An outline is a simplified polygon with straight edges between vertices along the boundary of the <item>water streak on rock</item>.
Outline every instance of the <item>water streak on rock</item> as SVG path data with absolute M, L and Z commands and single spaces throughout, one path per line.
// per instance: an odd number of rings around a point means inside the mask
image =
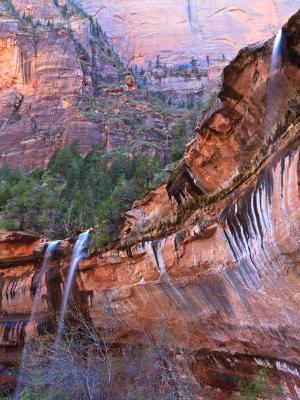
M 58 325 L 57 331 L 56 344 L 58 345 L 60 341 L 64 325 L 64 321 L 67 305 L 71 291 L 73 281 L 76 270 L 81 259 L 85 257 L 86 254 L 84 250 L 85 250 L 86 243 L 88 239 L 89 232 L 87 231 L 81 234 L 80 234 L 75 245 L 68 274 L 60 310 Z
M 59 242 L 58 240 L 49 243 L 45 255 L 42 265 L 40 272 L 39 270 L 37 288 L 36 288 L 32 306 L 31 313 L 27 326 L 31 332 L 27 330 L 27 334 L 25 337 L 25 342 L 23 350 L 22 361 L 21 359 L 20 369 L 18 377 L 18 384 L 16 392 L 15 399 L 17 399 L 19 394 L 20 386 L 22 380 L 25 362 L 28 354 L 29 346 L 31 341 L 32 335 L 34 332 L 34 326 L 33 326 L 35 322 L 38 309 L 38 305 L 41 300 L 43 279 L 48 268 L 53 254 Z
M 288 57 L 288 54 L 285 37 L 282 29 L 280 29 L 277 34 L 275 38 L 272 52 L 270 68 L 269 73 L 269 78 L 267 84 L 267 96 L 266 111 L 265 124 L 266 128 L 272 132 L 274 122 L 276 115 L 275 111 L 277 106 L 276 105 L 278 101 L 277 98 L 281 93 L 278 93 L 279 89 L 279 82 L 281 74 L 281 70 L 284 64 Z M 269 134 L 268 141 L 271 142 L 274 140 L 274 133 Z

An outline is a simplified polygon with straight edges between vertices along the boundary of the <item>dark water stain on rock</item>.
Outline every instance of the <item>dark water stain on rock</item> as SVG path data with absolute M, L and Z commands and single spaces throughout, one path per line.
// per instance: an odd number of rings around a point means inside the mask
M 193 176 L 191 169 L 185 164 L 180 170 L 178 174 L 173 179 L 169 181 L 166 188 L 168 195 L 170 199 L 174 198 L 178 205 L 180 205 L 187 200 L 187 193 L 193 198 L 197 198 L 196 197 L 204 194 L 205 192 Z

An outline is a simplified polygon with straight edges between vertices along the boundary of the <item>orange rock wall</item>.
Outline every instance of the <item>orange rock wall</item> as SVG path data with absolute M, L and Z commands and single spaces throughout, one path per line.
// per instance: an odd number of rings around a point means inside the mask
M 233 193 L 218 222 L 205 226 L 199 222 L 189 228 L 158 240 L 138 244 L 125 251 L 112 250 L 93 255 L 82 261 L 76 276 L 76 297 L 81 299 L 81 306 L 87 310 L 99 332 L 104 332 L 108 322 L 114 330 L 113 340 L 119 344 L 128 341 L 134 331 L 136 340 L 145 331 L 155 337 L 161 328 L 181 346 L 187 347 L 196 354 L 196 373 L 209 384 L 222 386 L 222 379 L 229 379 L 225 386 L 232 386 L 229 381 L 252 374 L 259 366 L 266 366 L 286 384 L 292 399 L 297 399 L 295 392 L 300 389 L 299 319 L 299 246 L 300 206 L 299 201 L 300 145 L 299 136 L 272 158 L 257 176 L 256 180 L 244 187 L 242 192 Z M 41 262 L 45 245 L 35 238 L 27 244 L 26 236 L 10 237 L 1 235 L 1 252 L 6 258 L 1 270 L 2 295 L 1 310 L 1 349 L 21 345 L 25 333 L 33 328 L 25 325 L 31 310 L 36 268 Z M 72 246 L 71 242 L 62 242 L 58 248 L 44 281 L 36 329 L 42 333 L 44 324 L 58 308 L 66 272 L 70 258 Z M 27 262 L 21 265 L 12 251 L 15 245 L 25 241 L 20 252 Z M 10 248 L 11 258 L 7 257 Z
M 161 186 L 137 203 L 127 216 L 128 220 L 120 242 L 114 249 L 98 251 L 81 261 L 76 276 L 74 295 L 81 308 L 88 312 L 100 335 L 106 335 L 109 326 L 109 339 L 118 345 L 132 341 L 140 343 L 145 332 L 158 341 L 161 330 L 179 345 L 190 350 L 194 357 L 194 373 L 198 379 L 211 385 L 233 389 L 238 379 L 251 376 L 261 367 L 267 368 L 282 384 L 286 398 L 298 400 L 300 391 L 300 319 L 299 314 L 300 296 L 300 146 L 299 65 L 300 12 L 284 28 L 290 58 L 280 73 L 282 78 L 274 105 L 281 103 L 284 116 L 276 108 L 270 130 L 262 126 L 266 95 L 267 66 L 270 56 L 271 43 L 242 51 L 225 71 L 221 107 L 199 127 L 197 138 L 187 148 L 184 162 L 167 186 Z M 44 279 L 37 320 L 30 327 L 28 321 L 36 288 L 37 274 L 45 252 L 45 242 L 33 236 L 20 233 L 0 233 L 0 279 L 1 297 L 0 320 L 0 361 L 6 365 L 15 363 L 20 354 L 25 335 L 34 330 L 41 335 L 46 327 L 54 329 L 54 315 L 58 310 L 75 240 L 64 240 L 58 246 Z M 199 199 L 198 209 L 186 209 L 185 218 L 179 223 L 168 226 L 155 237 L 138 240 L 133 245 L 124 246 L 127 237 L 145 222 L 149 224 L 160 217 L 175 216 L 174 212 L 182 210 L 191 199 Z M 200 201 L 227 184 L 233 173 L 242 171 L 249 160 L 251 167 L 229 190 L 203 208 Z M 219 152 L 219 167 L 213 155 L 213 149 Z M 255 162 L 257 153 L 263 149 L 262 158 Z M 276 137 L 267 135 L 274 130 Z M 227 161 L 231 152 L 232 162 Z M 200 174 L 204 167 L 207 174 Z

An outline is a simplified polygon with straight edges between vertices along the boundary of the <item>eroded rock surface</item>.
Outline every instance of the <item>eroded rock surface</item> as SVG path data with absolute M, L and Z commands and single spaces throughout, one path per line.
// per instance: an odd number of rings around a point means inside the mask
M 0 6 L 0 165 L 6 164 L 12 167 L 20 167 L 27 170 L 37 167 L 45 168 L 56 149 L 78 141 L 81 152 L 85 154 L 95 145 L 100 145 L 107 151 L 122 146 L 140 146 L 141 142 L 165 141 L 162 147 L 152 146 L 151 155 L 159 153 L 162 160 L 169 153 L 168 142 L 164 137 L 169 138 L 173 131 L 176 112 L 160 110 L 152 106 L 145 95 L 138 91 L 131 75 L 123 67 L 121 61 L 111 47 L 99 25 L 75 6 L 67 5 L 68 15 L 63 17 L 64 9 L 63 4 L 56 4 L 44 0 L 31 3 L 14 0 L 11 6 Z
M 155 231 L 155 224 L 162 225 L 170 224 L 178 219 L 178 214 L 182 213 L 182 205 L 186 203 L 186 209 L 191 200 L 203 195 L 206 202 L 211 201 L 211 197 L 222 197 L 222 193 L 231 190 L 234 186 L 257 168 L 274 150 L 275 142 L 293 129 L 298 120 L 299 110 L 299 97 L 298 88 L 300 79 L 299 66 L 299 32 L 297 19 L 299 12 L 284 27 L 285 36 L 288 43 L 290 59 L 275 75 L 276 88 L 270 100 L 269 87 L 270 82 L 269 73 L 273 41 L 243 49 L 233 61 L 225 68 L 223 86 L 219 95 L 220 101 L 219 107 L 205 120 L 196 129 L 197 137 L 187 145 L 182 163 L 173 174 L 167 185 L 154 190 L 151 194 L 151 200 L 144 199 L 136 203 L 128 216 L 125 228 L 125 233 L 151 231 L 150 224 Z
M 300 11 L 283 27 L 290 56 L 280 72 L 279 89 L 274 100 L 274 112 L 271 126 L 264 125 L 268 70 L 272 43 L 243 50 L 225 70 L 224 85 L 221 95 L 222 105 L 197 130 L 197 138 L 187 147 L 183 163 L 173 175 L 168 185 L 160 187 L 138 202 L 129 213 L 122 237 L 114 249 L 98 251 L 81 261 L 76 276 L 75 295 L 101 334 L 105 334 L 109 320 L 109 339 L 119 345 L 132 340 L 141 342 L 145 331 L 158 341 L 161 330 L 179 345 L 192 351 L 194 356 L 193 372 L 198 379 L 210 385 L 233 390 L 239 378 L 249 378 L 260 368 L 267 368 L 282 385 L 285 398 L 299 400 L 300 386 L 300 278 L 300 187 L 300 140 L 299 59 Z M 37 238 L 18 233 L 0 235 L 1 320 L 0 355 L 2 365 L 15 363 L 27 332 L 33 328 L 27 324 L 35 291 L 36 275 L 45 250 L 45 243 Z M 38 333 L 43 333 L 44 327 L 53 325 L 53 315 L 58 309 L 74 242 L 67 240 L 58 246 L 45 277 L 35 328 Z
M 152 1 L 150 6 L 145 2 L 133 5 L 127 1 L 115 3 L 84 1 L 81 9 L 76 2 L 38 0 L 32 1 L 15 0 L 0 5 L 0 139 L 0 163 L 25 169 L 45 167 L 56 149 L 79 140 L 81 153 L 86 153 L 96 144 L 101 145 L 108 151 L 115 147 L 126 146 L 147 150 L 152 156 L 158 155 L 162 161 L 168 160 L 169 140 L 172 136 L 176 116 L 171 111 L 156 110 L 140 92 L 133 90 L 132 82 L 120 67 L 118 58 L 105 38 L 85 12 L 89 12 L 108 33 L 111 43 L 115 44 L 123 60 L 144 65 L 146 60 L 152 60 L 154 68 L 157 51 L 161 52 L 161 68 L 148 70 L 140 81 L 147 77 L 146 89 L 159 95 L 176 106 L 202 104 L 208 100 L 210 94 L 218 89 L 221 70 L 241 46 L 274 34 L 279 26 L 297 7 L 296 1 L 269 3 L 262 8 L 255 2 L 238 6 L 223 1 L 213 5 L 195 1 L 182 3 Z M 165 73 L 164 64 L 172 65 L 190 62 L 193 56 L 199 61 L 199 70 L 196 75 L 191 69 Z M 136 103 L 140 106 L 140 114 L 136 120 Z M 219 26 L 226 27 L 224 34 L 219 32 Z M 265 23 L 271 14 L 271 24 Z M 252 10 L 260 10 L 254 16 Z M 158 147 L 157 141 L 165 143 Z M 132 124 L 127 121 L 132 119 L 136 122 Z M 258 70 L 265 67 L 262 62 Z M 236 143 L 231 143 L 234 151 Z

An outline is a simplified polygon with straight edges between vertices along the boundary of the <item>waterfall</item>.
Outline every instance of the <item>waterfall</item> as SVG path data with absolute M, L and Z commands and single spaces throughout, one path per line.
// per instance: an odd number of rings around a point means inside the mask
M 48 268 L 53 254 L 59 242 L 58 240 L 49 243 L 47 248 L 41 268 L 38 275 L 38 280 L 36 292 L 33 301 L 30 317 L 27 326 L 32 327 L 36 318 L 38 304 L 41 298 L 41 295 L 43 279 Z M 29 345 L 31 341 L 33 332 L 30 334 L 25 336 L 25 340 L 22 358 L 18 375 L 17 384 L 17 388 L 16 392 L 15 399 L 17 399 L 19 394 L 24 368 L 25 363 L 28 352 Z
M 277 34 L 274 41 L 269 72 L 269 76 L 267 84 L 267 98 L 266 103 L 265 126 L 266 130 L 269 132 L 268 137 L 268 143 L 272 142 L 273 136 L 272 127 L 273 129 L 273 122 L 277 119 L 276 115 L 279 111 L 280 105 L 277 100 L 279 88 L 280 72 L 284 62 L 287 58 L 288 53 L 284 33 L 282 29 L 280 29 Z
M 280 29 L 277 34 L 274 42 L 271 61 L 271 65 L 270 74 L 271 76 L 281 67 L 283 58 L 284 57 L 286 52 L 284 35 L 282 29 Z
M 55 250 L 55 249 L 59 242 L 58 240 L 49 243 L 47 248 L 41 269 L 39 273 L 37 287 L 31 311 L 31 313 L 29 321 L 29 325 L 30 325 L 34 322 L 37 310 L 38 304 L 39 298 L 40 300 L 41 294 L 42 284 L 43 278 L 48 268 L 49 264 L 50 261 Z M 31 340 L 31 336 L 27 336 L 29 337 L 25 339 L 25 343 L 26 343 Z
M 62 303 L 60 308 L 59 319 L 57 327 L 56 345 L 58 346 L 64 326 L 64 322 L 65 314 L 69 297 L 71 290 L 74 277 L 77 267 L 81 259 L 85 257 L 85 253 L 84 249 L 88 238 L 89 232 L 87 231 L 81 234 L 80 234 L 76 242 L 73 252 L 69 270 L 65 287 L 63 297 Z
M 193 25 L 192 16 L 193 12 L 191 2 L 191 0 L 186 0 L 187 4 L 187 11 L 189 22 L 191 27 L 193 28 L 192 23 Z

